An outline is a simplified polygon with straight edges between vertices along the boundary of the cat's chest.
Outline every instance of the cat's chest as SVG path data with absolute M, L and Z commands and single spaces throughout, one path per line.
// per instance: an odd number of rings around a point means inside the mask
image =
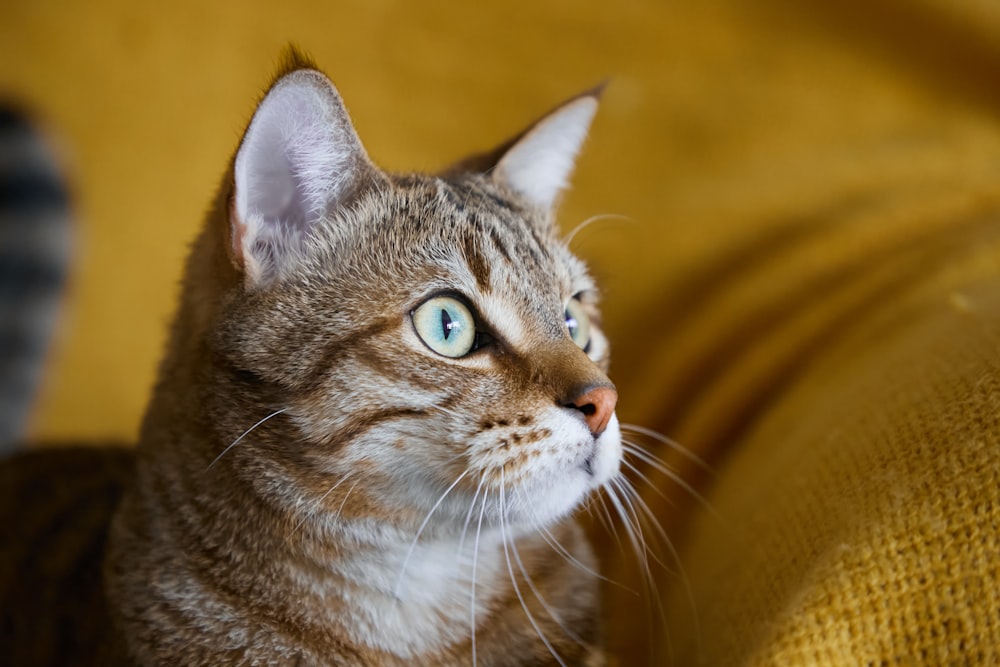
M 463 539 L 388 545 L 376 555 L 369 553 L 344 559 L 332 566 L 327 576 L 317 576 L 313 571 L 308 582 L 311 596 L 320 603 L 327 622 L 340 628 L 354 644 L 407 659 L 436 654 L 469 641 L 474 629 L 487 618 L 491 604 L 505 589 L 510 575 L 502 540 L 499 535 L 469 535 Z

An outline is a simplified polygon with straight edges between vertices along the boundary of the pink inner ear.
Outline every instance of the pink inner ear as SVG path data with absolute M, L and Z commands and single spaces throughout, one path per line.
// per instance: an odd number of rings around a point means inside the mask
M 234 260 L 252 282 L 285 275 L 296 266 L 313 226 L 324 223 L 332 213 L 349 198 L 361 179 L 361 170 L 368 170 L 369 163 L 335 89 L 322 74 L 311 70 L 298 70 L 283 77 L 269 91 L 255 113 L 237 154 L 234 166 L 234 200 L 231 208 L 232 228 L 231 241 Z
M 285 90 L 283 95 L 263 105 L 248 134 L 248 139 L 241 152 L 237 167 L 238 210 L 241 223 L 281 227 L 300 235 L 315 217 L 322 214 L 323 202 L 333 194 L 329 192 L 329 181 L 333 179 L 336 169 L 342 167 L 337 158 L 338 149 L 332 140 L 334 133 L 329 116 L 318 104 L 318 97 L 315 91 L 306 88 Z M 257 233 L 272 231 L 261 229 Z

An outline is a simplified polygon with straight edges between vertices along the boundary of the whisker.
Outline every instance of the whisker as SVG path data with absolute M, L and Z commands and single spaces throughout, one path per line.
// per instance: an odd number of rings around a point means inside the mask
M 220 459 L 231 449 L 252 431 L 267 421 L 274 417 L 287 411 L 289 408 L 286 407 L 271 413 L 246 430 L 221 452 L 209 465 L 206 469 L 211 469 L 215 464 Z
M 619 587 L 631 593 L 636 593 L 623 585 L 600 574 L 579 561 L 575 556 L 559 543 L 556 537 L 546 527 L 542 526 L 539 529 L 539 534 L 545 543 L 564 559 L 578 569 L 587 574 L 605 582 Z
M 626 551 L 620 535 L 615 525 L 615 521 L 609 509 L 608 509 L 606 496 L 613 493 L 612 489 L 606 483 L 602 487 L 602 493 L 592 495 L 597 499 L 599 511 L 598 516 L 605 527 L 612 535 L 618 547 L 618 552 L 624 555 Z M 638 596 L 640 595 L 639 591 L 633 589 L 619 582 L 614 581 L 601 576 L 600 578 L 612 584 L 633 595 Z
M 579 636 L 566 626 L 556 613 L 550 606 L 538 590 L 522 562 L 518 549 L 516 545 L 516 540 L 512 540 L 510 546 L 516 563 L 525 580 L 536 599 L 549 616 L 563 631 L 568 637 L 580 646 L 587 645 L 579 637 Z
M 599 506 L 600 512 L 599 516 L 603 525 L 610 531 L 618 546 L 619 552 L 624 553 L 624 546 L 616 528 L 614 519 L 607 505 L 605 495 L 611 491 L 606 484 L 602 485 L 603 493 L 596 496 L 600 504 Z
M 624 477 L 620 477 L 616 482 L 619 489 L 622 493 L 621 498 L 625 503 L 640 530 L 643 538 L 643 542 L 647 550 L 653 561 L 666 571 L 673 574 L 674 570 L 664 562 L 654 550 L 650 549 L 650 543 L 642 529 L 643 522 L 642 519 L 646 514 L 641 515 L 636 508 L 636 501 L 641 502 L 648 510 L 648 505 L 642 500 L 638 493 Z M 657 532 L 655 533 L 659 537 L 663 537 L 668 543 L 669 541 L 663 530 L 655 519 L 651 519 Z
M 592 224 L 599 221 L 612 220 L 634 222 L 634 219 L 628 216 L 617 214 L 598 214 L 588 218 L 574 227 L 564 238 L 564 243 L 569 246 L 577 234 Z
M 461 481 L 468 473 L 470 469 L 466 469 L 459 477 L 454 480 L 441 496 L 437 500 L 421 523 L 409 548 L 403 562 L 394 592 L 394 597 L 398 599 L 403 580 L 408 563 L 413 553 L 420 536 L 430 520 L 432 516 L 447 496 Z
M 689 483 L 676 472 L 672 470 L 661 461 L 644 450 L 634 442 L 622 439 L 623 449 L 630 454 L 659 472 L 683 489 L 718 520 L 723 519 L 708 500 Z M 643 475 L 644 480 L 653 488 L 657 488 L 648 478 Z M 634 466 L 629 466 L 640 475 Z
M 671 557 L 678 566 L 678 574 L 683 575 L 683 568 L 682 568 L 679 555 L 669 537 L 657 519 L 655 514 L 639 493 L 628 485 L 624 485 L 622 488 L 637 504 L 636 506 L 641 510 L 646 520 L 656 532 L 659 538 L 671 553 Z
M 345 495 L 335 515 L 335 518 L 339 518 L 341 515 L 349 497 L 360 482 L 360 480 L 354 482 L 348 491 Z
M 510 558 L 505 526 L 504 516 L 506 511 L 504 493 L 504 469 L 500 467 L 500 498 L 499 517 L 501 532 L 501 539 L 503 546 L 506 563 L 511 582 L 521 605 L 530 623 L 538 636 L 556 661 L 563 667 L 568 667 L 554 649 L 549 641 L 544 635 L 534 617 L 531 613 L 517 583 Z
M 647 612 L 650 634 L 652 634 L 653 620 L 653 607 L 652 600 L 655 600 L 656 611 L 661 619 L 665 619 L 666 615 L 658 589 L 649 561 L 650 555 L 665 570 L 670 571 L 649 549 L 644 536 L 639 518 L 628 499 L 629 486 L 627 480 L 622 477 L 618 477 L 605 486 L 609 493 L 609 497 L 620 516 L 632 543 L 635 554 L 641 565 L 646 583 L 648 595 L 643 596 Z M 670 640 L 668 631 L 667 640 L 669 646 Z M 620 499 L 618 493 L 622 493 Z
M 470 607 L 471 641 L 472 665 L 476 667 L 477 663 L 476 642 L 476 582 L 480 537 L 483 519 L 485 512 L 488 495 L 488 488 L 484 490 L 474 544 L 471 584 Z M 484 479 L 481 474 L 480 486 L 482 487 Z
M 468 459 L 468 452 L 464 451 L 459 452 L 446 458 L 440 460 L 440 464 L 443 466 L 449 465 L 463 458 Z
M 289 537 L 293 536 L 303 524 L 317 513 L 323 502 L 327 497 L 345 481 L 353 475 L 355 471 L 350 471 L 342 477 L 334 484 L 314 503 L 312 507 L 294 527 L 290 533 Z
M 608 494 L 609 498 L 622 520 L 622 524 L 637 556 L 641 561 L 647 582 L 653 582 L 652 570 L 650 566 L 650 556 L 664 568 L 666 567 L 650 550 L 647 544 L 637 515 L 622 487 L 622 478 L 610 479 L 610 488 L 616 492 Z
M 648 522 L 658 534 L 664 546 L 670 553 L 670 557 L 676 566 L 676 575 L 681 579 L 692 615 L 697 646 L 700 655 L 701 643 L 700 620 L 697 610 L 697 606 L 690 580 L 685 571 L 680 555 L 675 546 L 657 519 L 653 511 L 634 488 L 626 486 L 625 491 L 633 496 Z
M 654 484 L 650 478 L 646 475 L 636 466 L 623 457 L 622 463 L 638 478 L 648 486 L 667 503 L 672 506 L 675 506 L 674 501 L 669 498 Z
M 672 546 L 672 543 L 647 503 L 630 483 L 624 477 L 617 480 L 617 488 L 621 493 L 622 500 L 626 503 L 631 515 L 640 526 L 644 523 L 650 524 L 654 531 L 656 537 L 668 546 Z M 655 559 L 667 572 L 674 573 L 673 569 L 669 567 L 658 558 Z M 649 541 L 645 540 L 648 549 Z
M 459 555 L 462 552 L 467 532 L 478 496 L 483 487 L 485 479 L 482 473 L 480 473 L 480 480 L 470 504 L 469 510 L 466 517 L 460 537 L 458 549 Z
M 693 452 L 676 441 L 656 431 L 635 424 L 623 423 L 618 426 L 624 432 L 630 432 L 648 437 L 668 447 L 697 465 L 706 472 L 710 473 L 714 473 L 712 467 L 700 457 Z M 646 452 L 648 456 L 656 461 L 661 465 L 666 465 L 662 460 L 650 453 Z

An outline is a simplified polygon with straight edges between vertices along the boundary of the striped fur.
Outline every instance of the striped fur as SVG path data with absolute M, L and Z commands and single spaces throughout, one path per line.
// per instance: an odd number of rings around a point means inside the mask
M 102 578 L 110 621 L 96 653 L 102 664 L 185 665 L 602 665 L 599 630 L 594 556 L 571 512 L 618 472 L 621 444 L 607 369 L 608 345 L 600 331 L 594 283 L 556 235 L 550 209 L 568 173 L 532 173 L 531 154 L 558 151 L 547 163 L 567 171 L 591 116 L 578 99 L 557 110 L 500 155 L 506 169 L 389 176 L 369 163 L 334 90 L 322 75 L 295 62 L 265 97 L 189 258 L 180 307 L 143 426 L 134 464 L 110 528 Z M 459 359 L 435 354 L 416 331 L 412 314 L 428 297 L 443 294 L 461 298 L 477 316 L 485 346 Z M 566 307 L 577 298 L 592 323 L 590 343 L 583 350 L 567 332 Z M 290 171 L 276 173 L 287 155 Z M 311 131 L 307 143 L 293 137 Z
M 27 417 L 41 374 L 42 363 L 53 326 L 65 279 L 69 245 L 69 197 L 50 148 L 23 113 L 0 105 L 0 453 L 11 450 L 23 436 Z

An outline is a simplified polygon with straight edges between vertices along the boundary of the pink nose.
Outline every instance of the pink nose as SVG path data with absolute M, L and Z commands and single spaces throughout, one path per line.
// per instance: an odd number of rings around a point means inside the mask
M 586 389 L 567 403 L 566 407 L 575 409 L 581 412 L 590 431 L 594 437 L 601 435 L 605 430 L 614 412 L 618 396 L 616 390 L 612 387 L 606 385 Z

